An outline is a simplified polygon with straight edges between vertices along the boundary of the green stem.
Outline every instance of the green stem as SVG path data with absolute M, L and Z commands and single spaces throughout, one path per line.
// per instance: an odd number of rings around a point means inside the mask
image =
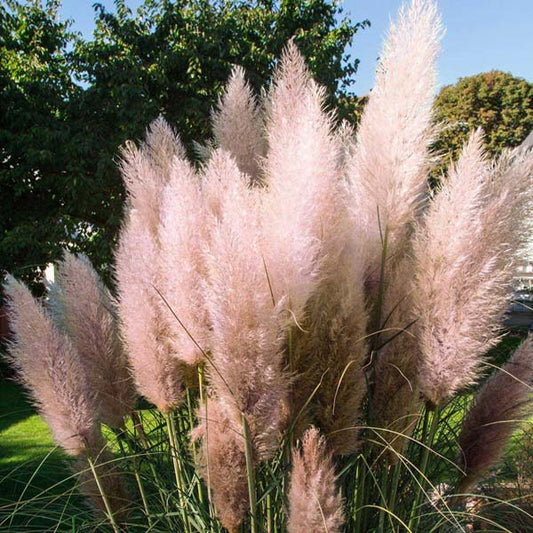
M 115 533 L 120 533 L 120 529 L 114 517 L 114 515 L 108 499 L 106 494 L 101 483 L 101 481 L 96 471 L 95 466 L 90 456 L 91 455 L 87 455 L 87 460 L 90 467 L 99 491 L 103 501 L 107 516 Z
M 144 488 L 138 467 L 135 449 L 125 433 L 125 431 L 118 430 L 114 430 L 123 458 L 126 454 L 124 445 L 124 441 L 130 450 L 130 455 L 133 465 L 133 470 L 143 505 L 145 514 L 147 518 L 148 524 L 151 528 L 153 525 Z
M 137 411 L 132 411 L 131 416 L 134 426 L 134 432 L 138 437 L 141 444 L 141 447 L 147 459 L 151 458 L 149 441 L 144 431 L 141 418 Z M 167 498 L 163 492 L 161 479 L 152 461 L 149 459 L 148 463 L 154 482 L 156 482 L 160 501 L 165 514 L 164 515 L 169 526 L 169 528 L 172 528 L 172 523 L 168 514 L 169 511 Z
M 267 533 L 273 533 L 272 512 L 272 506 L 271 495 L 269 492 L 266 497 L 266 506 L 267 528 Z
M 189 418 L 190 430 L 194 427 L 193 413 L 191 397 L 189 388 L 187 390 L 187 398 Z M 197 488 L 198 497 L 201 504 L 205 503 L 204 502 L 203 491 L 200 478 L 197 474 L 196 476 Z M 194 443 L 191 443 L 191 448 L 193 457 L 193 461 L 196 466 L 198 464 L 197 457 L 197 452 L 196 447 L 198 446 Z
M 206 464 L 206 469 L 207 493 L 209 505 L 209 511 L 211 518 L 216 514 L 212 506 L 211 481 L 210 475 L 209 448 L 209 432 L 208 399 L 204 389 L 205 379 L 205 371 L 204 364 L 200 363 L 198 367 L 199 396 L 199 400 L 202 405 L 205 405 L 205 447 L 207 451 L 204 455 Z
M 365 466 L 361 456 L 358 461 L 358 482 L 356 495 L 355 510 L 354 512 L 355 516 L 356 533 L 362 532 L 365 533 L 366 517 L 364 506 L 367 500 L 366 495 L 366 479 L 367 473 L 365 470 Z
M 189 518 L 185 510 L 184 499 L 184 489 L 177 452 L 176 431 L 172 413 L 164 413 L 166 421 L 172 460 L 176 484 L 178 491 L 178 497 L 183 523 L 187 533 L 191 533 L 192 530 Z
M 245 443 L 245 452 L 247 475 L 249 497 L 251 524 L 251 533 L 256 533 L 257 516 L 256 515 L 256 494 L 255 475 L 253 463 L 253 456 L 251 438 L 249 430 L 248 422 L 244 414 L 241 413 L 241 419 Z
M 203 404 L 205 400 L 204 395 L 204 366 L 201 362 L 198 366 L 198 372 L 199 394 L 199 400 L 201 404 Z
M 420 514 L 418 511 L 422 498 L 426 484 L 426 476 L 430 453 L 434 442 L 439 420 L 439 408 L 436 406 L 431 418 L 431 424 L 429 428 L 429 432 L 427 431 L 430 413 L 429 409 L 426 406 L 422 433 L 421 442 L 425 444 L 422 454 L 420 470 L 420 482 L 417 488 L 416 494 L 411 513 L 409 524 L 409 528 L 413 533 L 417 531 L 420 523 Z
M 394 470 L 391 484 L 391 488 L 389 500 L 389 508 L 392 512 L 396 505 L 396 501 L 397 497 L 399 482 L 401 471 L 403 465 L 400 460 L 393 466 Z
M 147 519 L 150 529 L 153 525 L 146 495 L 142 482 L 139 471 L 136 465 L 136 461 L 134 461 L 134 473 L 141 497 L 143 504 L 144 509 Z
M 383 464 L 381 475 L 381 486 L 384 493 L 386 495 L 388 491 L 388 468 Z M 379 531 L 384 531 L 385 516 L 386 512 L 385 513 L 385 508 L 389 509 L 387 500 L 385 498 L 381 507 L 382 508 L 379 513 Z

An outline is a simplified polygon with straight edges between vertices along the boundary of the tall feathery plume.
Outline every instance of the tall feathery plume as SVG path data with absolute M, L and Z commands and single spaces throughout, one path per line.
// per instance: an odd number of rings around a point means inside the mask
M 330 235 L 335 231 L 336 211 L 339 195 L 339 150 L 333 138 L 331 117 L 323 112 L 324 92 L 310 77 L 303 58 L 293 43 L 289 42 L 274 77 L 267 107 L 267 129 L 268 151 L 265 161 L 265 179 L 268 189 L 263 210 L 265 241 L 264 250 L 265 266 L 271 282 L 275 303 L 285 297 L 292 323 L 300 321 L 309 298 L 317 287 L 320 280 L 322 259 L 328 254 L 327 244 Z
M 221 173 L 231 177 L 233 186 L 229 186 L 222 204 L 223 218 L 218 220 L 213 230 L 208 255 L 208 282 L 206 286 L 206 300 L 210 315 L 212 343 L 211 350 L 212 364 L 209 370 L 211 388 L 238 417 L 241 412 L 247 417 L 257 454 L 261 456 L 267 454 L 277 443 L 277 436 L 284 423 L 287 387 L 287 378 L 284 373 L 280 329 L 279 306 L 274 305 L 261 250 L 261 230 L 259 218 L 259 201 L 262 192 L 258 189 L 250 189 L 244 177 L 228 154 L 219 151 L 214 154 L 210 164 L 214 173 Z
M 348 174 L 352 189 L 354 210 L 360 223 L 359 233 L 369 251 L 369 285 L 374 301 L 380 279 L 380 268 L 383 255 L 388 266 L 404 254 L 412 223 L 423 200 L 427 186 L 427 172 L 432 159 L 427 151 L 434 137 L 432 122 L 432 105 L 436 83 L 435 62 L 442 32 L 440 18 L 433 0 L 413 0 L 409 8 L 401 7 L 396 25 L 392 22 L 376 74 L 376 82 L 365 106 L 357 132 L 357 143 L 352 157 L 348 164 Z M 383 252 L 383 238 L 387 249 Z
M 402 7 L 396 24 L 392 23 L 376 75 L 376 83 L 365 107 L 357 133 L 357 141 L 347 165 L 347 172 L 352 200 L 353 215 L 359 222 L 358 233 L 361 247 L 368 251 L 366 286 L 372 311 L 371 325 L 373 357 L 371 415 L 371 425 L 388 428 L 380 435 L 399 453 L 406 441 L 390 432 L 410 433 L 416 422 L 418 392 L 416 384 L 416 339 L 408 333 L 401 333 L 413 320 L 403 311 L 410 310 L 412 290 L 409 240 L 414 222 L 419 215 L 427 187 L 427 172 L 432 159 L 428 149 L 434 137 L 432 122 L 432 104 L 436 82 L 435 62 L 442 30 L 435 3 L 429 0 L 413 0 L 408 8 Z
M 78 256 L 65 252 L 64 258 L 58 265 L 55 283 L 52 287 L 48 303 L 57 326 L 68 336 L 75 348 L 85 369 L 90 385 L 96 394 L 100 419 L 106 424 L 113 427 L 121 427 L 124 421 L 124 417 L 135 408 L 136 396 L 126 357 L 118 331 L 116 312 L 116 303 L 86 256 L 82 255 Z
M 481 130 L 472 133 L 456 164 L 450 168 L 447 179 L 433 202 L 414 240 L 414 251 L 416 270 L 416 281 L 414 293 L 415 314 L 419 317 L 416 329 L 420 332 L 421 357 L 419 363 L 421 387 L 426 397 L 433 403 L 437 403 L 464 385 L 473 381 L 479 362 L 479 356 L 491 346 L 491 327 L 486 318 L 486 309 L 482 302 L 472 299 L 479 284 L 483 282 L 486 265 L 471 253 L 482 233 L 481 214 L 486 201 L 486 184 L 489 174 L 489 164 L 483 151 Z M 479 309 L 484 310 L 480 317 Z M 474 337 L 472 331 L 478 331 Z
M 163 412 L 168 412 L 177 406 L 183 397 L 181 363 L 175 356 L 170 340 L 171 336 L 168 317 L 168 309 L 159 293 L 161 287 L 159 230 L 163 192 L 170 179 L 174 158 L 184 158 L 183 147 L 172 130 L 162 119 L 157 119 L 148 130 L 146 143 L 139 149 L 130 144 L 123 153 L 122 171 L 128 193 L 129 205 L 125 224 L 121 232 L 116 258 L 116 275 L 119 292 L 119 311 L 123 336 L 126 343 L 135 381 L 140 392 Z
M 219 103 L 218 109 L 213 113 L 213 132 L 216 145 L 220 148 L 230 153 L 235 160 L 240 170 L 249 176 L 252 183 L 260 181 L 260 160 L 264 156 L 266 145 L 263 133 L 263 118 L 251 89 L 245 79 L 245 71 L 240 67 L 235 67 L 232 72 Z
M 336 487 L 336 477 L 331 454 L 327 452 L 325 439 L 321 436 L 316 428 L 310 428 L 304 435 L 302 441 L 302 451 L 294 450 L 292 456 L 293 466 L 291 474 L 288 498 L 289 513 L 287 529 L 289 533 L 299 533 L 303 532 L 314 533 L 341 533 L 344 524 L 343 505 L 343 500 L 340 493 Z
M 530 335 L 515 352 L 509 361 L 491 377 L 476 395 L 472 406 L 464 419 L 459 439 L 461 465 L 465 475 L 460 479 L 457 490 L 460 494 L 468 491 L 487 474 L 489 469 L 500 461 L 511 436 L 521 422 L 531 415 L 533 376 L 533 341 Z
M 175 357 L 189 365 L 195 365 L 203 360 L 204 352 L 208 350 L 208 314 L 204 301 L 202 289 L 206 271 L 204 253 L 208 238 L 208 232 L 205 203 L 201 193 L 199 177 L 189 163 L 182 159 L 176 158 L 171 169 L 169 181 L 165 186 L 162 194 L 161 221 L 158 234 L 160 249 L 158 260 L 160 271 L 160 290 L 166 302 L 163 314 L 167 317 L 168 327 L 171 334 L 169 342 Z
M 360 406 L 367 390 L 365 373 L 363 368 L 368 354 L 366 335 L 368 320 L 364 290 L 365 258 L 362 251 L 357 250 L 350 238 L 355 228 L 347 223 L 345 232 L 340 230 L 329 238 L 337 240 L 340 252 L 331 262 L 328 256 L 323 269 L 324 279 L 308 304 L 302 330 L 295 331 L 292 349 L 297 375 L 294 379 L 293 394 L 293 409 L 297 422 L 294 431 L 297 437 L 312 419 L 327 437 L 328 445 L 335 454 L 353 454 L 359 446 Z M 340 204 L 337 209 L 340 216 L 346 215 Z
M 9 275 L 4 286 L 8 299 L 8 312 L 10 327 L 15 337 L 9 348 L 9 356 L 23 383 L 27 387 L 38 410 L 51 428 L 55 442 L 71 455 L 80 455 L 86 453 L 91 443 L 98 439 L 99 431 L 96 419 L 98 413 L 95 394 L 87 378 L 81 361 L 70 340 L 58 331 L 42 306 L 36 301 L 27 288 Z
M 200 406 L 198 414 L 199 425 L 193 431 L 192 435 L 193 441 L 201 440 L 200 452 L 196 458 L 205 482 L 209 485 L 213 502 L 222 525 L 231 533 L 239 531 L 248 511 L 249 501 L 248 487 L 245 452 L 245 443 L 242 426 L 235 416 L 230 415 L 231 409 L 220 400 L 215 398 L 209 398 L 206 405 Z
M 8 276 L 5 288 L 8 299 L 8 310 L 11 328 L 14 334 L 14 339 L 9 348 L 9 355 L 23 383 L 27 387 L 38 410 L 50 427 L 54 440 L 68 454 L 76 458 L 72 466 L 79 479 L 81 492 L 89 496 L 95 511 L 110 513 L 118 520 L 125 517 L 129 500 L 127 489 L 118 473 L 108 464 L 103 464 L 102 456 L 111 461 L 111 455 L 106 451 L 98 420 L 98 409 L 97 396 L 87 375 L 85 366 L 69 338 L 58 330 L 51 318 L 23 284 Z M 106 508 L 100 489 L 95 488 L 96 480 L 89 467 L 90 462 L 97 465 L 100 484 L 105 495 L 109 496 Z
M 286 408 L 287 380 L 283 368 L 284 363 L 279 326 L 279 306 L 274 305 L 262 257 L 259 212 L 259 202 L 262 190 L 248 187 L 248 178 L 240 172 L 232 158 L 225 151 L 215 150 L 205 174 L 205 184 L 225 179 L 225 184 L 220 190 L 217 207 L 211 214 L 212 231 L 207 255 L 208 275 L 205 290 L 205 301 L 210 314 L 211 334 L 211 352 L 207 366 L 213 399 L 208 401 L 207 424 L 211 424 L 215 413 L 215 426 L 211 426 L 203 443 L 204 455 L 209 459 L 210 475 L 208 481 L 213 491 L 216 505 L 225 526 L 234 531 L 243 518 L 248 500 L 247 492 L 245 452 L 241 416 L 245 417 L 249 426 L 254 459 L 266 457 L 277 444 L 279 434 L 286 422 Z
M 349 437 L 336 431 L 355 426 L 357 410 L 345 415 L 360 402 L 357 395 L 343 394 L 355 382 L 362 384 L 361 363 L 356 361 L 364 350 L 364 344 L 352 345 L 353 341 L 363 337 L 361 326 L 365 327 L 366 315 L 363 298 L 356 288 L 360 282 L 357 266 L 360 258 L 348 257 L 343 202 L 341 164 L 344 156 L 333 131 L 333 117 L 324 111 L 324 92 L 310 77 L 304 61 L 294 44 L 290 42 L 277 69 L 267 103 L 267 135 L 269 151 L 265 159 L 265 180 L 268 190 L 265 196 L 263 215 L 265 267 L 271 283 L 274 301 L 278 303 L 284 298 L 288 323 L 292 331 L 288 339 L 288 368 L 295 378 L 290 405 L 293 419 L 298 420 L 297 432 L 304 428 L 313 414 L 302 412 L 314 390 L 318 386 L 314 412 L 315 420 L 327 431 L 335 434 L 335 447 L 344 439 L 348 448 L 354 444 L 355 432 Z M 339 401 L 337 415 L 333 416 L 331 409 L 335 395 Z M 343 265 L 341 276 L 335 281 L 340 261 Z M 331 337 L 343 329 L 343 335 L 336 340 Z M 338 445 L 339 454 L 348 449 Z M 321 306 L 327 301 L 327 315 Z M 335 312 L 345 315 L 334 319 Z M 327 359 L 335 351 L 335 359 Z M 344 380 L 339 382 L 345 368 Z M 310 330 L 317 327 L 319 334 Z
M 533 154 L 506 155 L 493 169 L 485 160 L 481 145 L 481 133 L 474 132 L 444 186 L 434 201 L 415 242 L 417 277 L 415 292 L 416 298 L 416 312 L 420 319 L 418 325 L 421 349 L 420 370 L 421 389 L 428 401 L 437 405 L 456 392 L 475 381 L 485 352 L 497 341 L 501 319 L 506 310 L 512 289 L 513 266 L 519 251 L 523 248 L 530 229 L 527 217 L 522 216 L 530 207 L 530 184 L 533 173 Z

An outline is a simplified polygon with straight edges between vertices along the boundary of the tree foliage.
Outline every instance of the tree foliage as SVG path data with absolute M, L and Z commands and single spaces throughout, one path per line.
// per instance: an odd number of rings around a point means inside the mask
M 359 62 L 345 53 L 355 33 L 369 23 L 342 18 L 342 9 L 333 0 L 230 0 L 213 2 L 206 0 L 146 0 L 134 14 L 123 0 L 116 0 L 114 12 L 95 3 L 95 33 L 90 41 L 71 31 L 71 24 L 58 18 L 59 1 L 21 3 L 9 0 L 0 9 L 0 181 L 2 200 L 0 215 L 0 266 L 32 281 L 45 264 L 58 258 L 64 246 L 87 253 L 100 269 L 111 262 L 111 251 L 122 215 L 124 194 L 117 168 L 121 145 L 128 139 L 141 137 L 147 124 L 160 114 L 178 129 L 189 151 L 193 141 L 207 137 L 210 114 L 234 63 L 245 67 L 252 87 L 259 89 L 269 78 L 282 49 L 292 36 L 303 53 L 316 79 L 327 87 L 329 103 L 340 106 L 340 117 L 355 120 L 358 103 L 349 90 Z
M 496 156 L 505 148 L 518 146 L 533 129 L 533 83 L 500 71 L 495 70 L 460 79 L 456 84 L 443 87 L 436 99 L 435 104 L 436 120 L 444 125 L 435 146 L 443 155 L 443 160 L 438 170 L 440 174 L 450 161 L 456 159 L 471 130 L 480 126 L 484 131 L 486 147 L 491 156 Z M 438 173 L 433 176 L 438 179 Z

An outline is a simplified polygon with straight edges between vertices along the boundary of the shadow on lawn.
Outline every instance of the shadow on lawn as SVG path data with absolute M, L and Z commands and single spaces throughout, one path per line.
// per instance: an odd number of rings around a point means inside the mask
M 26 398 L 22 387 L 13 381 L 3 379 L 0 383 L 0 435 L 12 425 L 17 423 L 31 416 L 35 411 Z
M 73 521 L 87 513 L 81 498 L 74 489 L 75 481 L 66 463 L 65 455 L 54 447 L 44 422 L 38 417 L 26 398 L 20 386 L 13 382 L 0 381 L 0 532 L 15 532 L 30 531 L 42 533 L 49 531 L 80 531 Z

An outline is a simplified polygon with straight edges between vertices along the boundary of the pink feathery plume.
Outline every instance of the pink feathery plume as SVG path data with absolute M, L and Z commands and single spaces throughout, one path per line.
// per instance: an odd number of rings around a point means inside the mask
M 265 154 L 265 141 L 263 133 L 263 119 L 255 98 L 249 85 L 245 79 L 245 71 L 240 67 L 235 67 L 232 72 L 219 103 L 218 109 L 213 113 L 213 132 L 217 146 L 230 153 L 235 160 L 241 172 L 249 175 L 252 183 L 257 182 L 260 178 L 260 160 Z
M 413 0 L 408 8 L 402 7 L 397 22 L 391 24 L 376 76 L 376 83 L 365 106 L 357 134 L 357 141 L 347 165 L 348 188 L 352 198 L 353 217 L 359 221 L 358 234 L 360 245 L 368 253 L 366 287 L 373 313 L 371 342 L 374 349 L 371 380 L 372 386 L 372 425 L 383 429 L 379 433 L 387 447 L 387 455 L 394 463 L 405 445 L 406 437 L 416 424 L 419 392 L 416 366 L 417 342 L 410 331 L 403 331 L 412 323 L 411 302 L 413 287 L 409 240 L 413 223 L 417 219 L 427 189 L 427 174 L 432 158 L 428 150 L 435 133 L 432 123 L 432 104 L 436 82 L 435 62 L 442 30 L 435 3 L 430 0 Z
M 119 246 L 116 255 L 116 275 L 119 291 L 119 310 L 123 336 L 127 346 L 128 356 L 138 390 L 162 412 L 168 412 L 178 406 L 183 397 L 182 374 L 179 358 L 177 359 L 170 343 L 171 336 L 164 303 L 155 289 L 160 286 L 160 277 L 157 268 L 159 253 L 159 248 L 153 235 L 138 212 L 133 210 L 129 213 L 126 225 L 121 232 Z
M 26 286 L 9 276 L 4 286 L 8 299 L 8 315 L 14 339 L 9 347 L 9 356 L 15 367 L 23 384 L 27 387 L 38 410 L 51 428 L 55 442 L 71 455 L 80 455 L 88 452 L 90 445 L 100 433 L 96 419 L 98 411 L 94 392 L 87 378 L 81 361 L 69 339 L 59 332 L 41 305 L 35 300 Z
M 206 274 L 204 254 L 208 239 L 208 233 L 205 203 L 200 188 L 200 181 L 194 170 L 186 161 L 176 158 L 172 167 L 169 180 L 162 193 L 161 220 L 159 231 L 160 252 L 158 257 L 160 273 L 160 290 L 166 302 L 162 312 L 167 319 L 170 336 L 169 342 L 175 356 L 188 365 L 194 365 L 203 360 L 203 354 L 208 348 L 208 315 L 203 296 L 203 280 Z
M 208 402 L 207 415 L 200 416 L 200 426 L 194 431 L 196 438 L 202 438 L 202 455 L 210 470 L 203 469 L 205 479 L 213 493 L 214 502 L 223 525 L 231 531 L 236 531 L 244 519 L 248 506 L 245 451 L 242 424 L 242 415 L 247 419 L 255 461 L 269 456 L 277 444 L 279 435 L 286 425 L 288 379 L 285 374 L 282 338 L 280 331 L 280 306 L 274 304 L 261 249 L 260 203 L 263 189 L 249 187 L 249 178 L 240 172 L 235 162 L 227 152 L 217 149 L 213 153 L 204 174 L 203 187 L 209 216 L 206 223 L 210 233 L 206 253 L 207 275 L 204 291 L 205 305 L 209 312 L 210 334 L 210 354 L 206 365 L 212 395 Z
M 414 247 L 414 260 L 408 255 L 399 262 L 387 281 L 381 319 L 379 342 L 384 347 L 376 352 L 373 375 L 372 420 L 384 445 L 390 447 L 384 452 L 390 462 L 397 462 L 408 441 L 404 436 L 409 436 L 415 427 L 419 416 L 421 380 L 426 376 L 436 384 L 443 378 L 432 370 L 427 373 L 425 353 L 431 358 L 438 357 L 434 347 L 424 352 L 425 337 L 423 331 L 433 331 L 435 315 L 427 316 L 430 309 L 451 323 L 457 319 L 454 308 L 455 302 L 447 296 L 451 290 L 450 285 L 454 270 L 449 263 L 443 263 L 441 255 L 431 246 L 453 249 L 456 259 L 461 260 L 466 252 L 457 248 L 460 242 L 457 238 L 458 233 L 467 237 L 477 223 L 475 209 L 479 204 L 488 165 L 482 156 L 481 135 L 478 131 L 472 137 L 451 177 L 459 187 L 452 198 L 443 190 L 432 206 L 426 221 L 436 217 L 430 225 L 435 233 L 431 239 L 416 237 Z M 456 359 L 457 365 L 462 367 L 464 353 L 458 352 Z M 460 290 L 466 290 L 469 277 L 464 277 L 465 285 Z M 423 287 L 418 283 L 421 279 L 427 280 Z M 469 246 L 467 240 L 462 243 L 463 247 Z M 439 350 L 445 350 L 446 346 L 438 346 Z M 434 288 L 440 283 L 440 292 Z
M 128 355 L 136 384 L 140 392 L 163 412 L 168 412 L 178 405 L 183 397 L 181 363 L 177 358 L 170 340 L 172 336 L 169 324 L 169 310 L 161 290 L 161 272 L 160 263 L 161 247 L 159 235 L 165 186 L 169 183 L 176 160 L 183 160 L 183 147 L 172 130 L 161 118 L 149 127 L 146 143 L 139 148 L 130 145 L 123 155 L 122 171 L 128 192 L 129 206 L 124 227 L 121 232 L 116 257 L 116 275 L 119 292 L 119 310 L 122 332 L 128 351 Z
M 69 337 L 77 352 L 85 369 L 90 385 L 96 394 L 101 420 L 108 425 L 114 427 L 122 426 L 125 416 L 135 408 L 136 396 L 125 353 L 119 336 L 116 312 L 116 303 L 86 256 L 82 255 L 78 256 L 65 252 L 64 258 L 58 265 L 56 281 L 51 290 L 48 303 L 57 326 Z
M 193 431 L 192 437 L 194 441 L 201 440 L 200 452 L 196 458 L 204 479 L 209 488 L 213 502 L 222 525 L 231 533 L 239 531 L 249 509 L 249 499 L 245 452 L 245 443 L 242 426 L 231 413 L 231 409 L 218 399 L 209 398 L 206 404 L 200 407 L 198 415 L 199 425 Z
M 400 257 L 404 253 L 411 225 L 416 216 L 426 191 L 428 170 L 431 160 L 428 149 L 434 137 L 432 122 L 432 105 L 436 83 L 435 62 L 442 33 L 441 24 L 435 3 L 431 0 L 413 0 L 408 8 L 402 6 L 396 23 L 391 23 L 376 74 L 376 82 L 365 106 L 357 132 L 357 143 L 347 169 L 353 200 L 353 209 L 360 223 L 359 233 L 364 247 L 369 250 L 369 287 L 375 299 L 382 257 L 383 241 L 386 235 L 387 247 L 385 255 L 389 262 Z
M 260 456 L 267 455 L 277 443 L 278 433 L 285 424 L 287 387 L 288 379 L 284 372 L 284 360 L 280 330 L 280 306 L 274 304 L 269 282 L 263 261 L 259 207 L 261 189 L 249 188 L 247 178 L 241 174 L 235 163 L 226 152 L 216 151 L 209 165 L 217 168 L 217 172 L 228 177 L 229 183 L 221 203 L 222 219 L 215 219 L 207 256 L 208 276 L 205 292 L 206 304 L 210 314 L 211 334 L 211 363 L 208 367 L 211 385 L 217 396 L 228 406 L 232 406 L 239 422 L 239 414 L 245 415 L 248 421 L 256 452 Z
M 533 342 L 530 335 L 521 345 L 506 364 L 490 378 L 477 394 L 471 407 L 464 420 L 459 438 L 459 444 L 461 452 L 461 463 L 464 470 L 464 475 L 458 485 L 458 492 L 467 492 L 494 466 L 500 461 L 510 438 L 521 422 L 531 415 L 532 388 L 533 382 Z
M 349 235 L 344 235 L 340 232 L 331 239 L 339 238 L 344 246 L 333 262 L 324 261 L 324 279 L 306 307 L 306 316 L 302 329 L 296 329 L 292 337 L 292 351 L 293 367 L 296 373 L 293 382 L 291 400 L 293 415 L 298 421 L 293 431 L 297 436 L 313 420 L 327 437 L 329 447 L 334 454 L 353 454 L 359 448 L 360 405 L 367 391 L 364 367 L 368 354 L 368 343 L 366 337 L 368 318 L 364 289 L 365 264 L 363 255 L 354 247 Z M 338 213 L 343 213 L 340 205 Z
M 303 58 L 290 41 L 277 70 L 267 104 L 267 127 L 268 153 L 265 159 L 265 180 L 268 190 L 264 197 L 262 216 L 265 266 L 276 304 L 283 303 L 290 324 L 295 325 L 288 350 L 290 371 L 296 375 L 290 404 L 303 429 L 308 418 L 300 411 L 307 405 L 316 421 L 328 434 L 337 453 L 343 453 L 356 448 L 358 407 L 365 390 L 362 368 L 366 346 L 364 341 L 367 318 L 364 296 L 362 292 L 364 269 L 361 253 L 352 242 L 353 226 L 346 210 L 341 169 L 344 156 L 333 128 L 333 117 L 324 111 L 324 91 L 311 78 Z M 308 403 L 315 390 L 314 402 Z
M 299 533 L 303 532 L 314 533 L 341 533 L 344 523 L 343 500 L 339 491 L 336 487 L 336 478 L 331 454 L 327 452 L 326 442 L 316 428 L 311 428 L 304 435 L 302 442 L 302 451 L 294 450 L 292 456 L 293 466 L 290 481 L 290 487 L 288 497 L 289 514 L 287 529 L 289 533 Z
M 128 195 L 130 207 L 138 212 L 152 232 L 156 233 L 160 218 L 161 198 L 164 187 L 170 177 L 170 172 L 175 158 L 185 159 L 185 151 L 177 135 L 161 116 L 151 123 L 146 132 L 146 140 L 139 148 L 133 142 L 128 142 L 122 152 L 121 171 L 123 179 Z
M 530 231 L 528 222 L 522 214 L 530 208 L 530 183 L 533 170 L 533 155 L 517 153 L 513 156 L 506 155 L 496 167 L 491 167 L 485 158 L 481 144 L 481 132 L 474 132 L 442 189 L 435 199 L 415 240 L 414 251 L 416 263 L 415 309 L 419 318 L 417 326 L 422 354 L 419 361 L 421 390 L 430 402 L 437 404 L 476 380 L 485 353 L 497 341 L 502 318 L 507 308 L 512 289 L 513 270 L 518 252 L 523 248 Z
M 264 203 L 263 216 L 264 239 L 263 254 L 276 305 L 285 298 L 285 306 L 289 312 L 287 318 L 293 322 L 300 322 L 309 297 L 316 289 L 321 277 L 320 269 L 323 258 L 330 252 L 328 248 L 329 236 L 336 231 L 337 216 L 336 211 L 340 196 L 339 177 L 340 151 L 332 133 L 332 117 L 324 112 L 324 90 L 315 84 L 311 78 L 303 58 L 291 40 L 286 48 L 273 80 L 267 107 L 267 129 L 268 153 L 265 159 L 265 181 L 268 188 Z

